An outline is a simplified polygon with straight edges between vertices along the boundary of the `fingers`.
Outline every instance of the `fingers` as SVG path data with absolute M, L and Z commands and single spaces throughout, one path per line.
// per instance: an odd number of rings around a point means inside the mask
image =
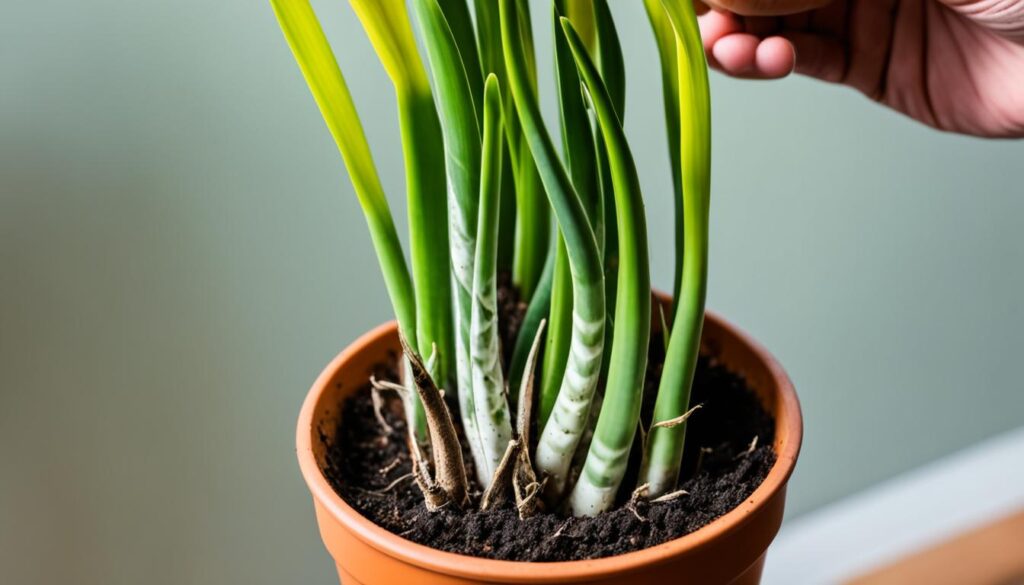
M 780 36 L 773 36 L 760 41 L 755 57 L 756 70 L 766 78 L 771 79 L 785 77 L 794 71 L 797 56 L 794 46 L 786 39 Z
M 741 17 L 734 14 L 714 10 L 699 18 L 703 39 L 710 66 L 731 76 L 746 79 L 777 79 L 796 72 L 830 82 L 843 81 L 847 66 L 847 55 L 843 45 L 833 36 L 816 32 L 796 31 L 786 25 L 786 20 L 795 17 Z
M 716 11 L 711 11 L 702 16 L 698 20 L 700 30 L 704 45 L 706 51 L 710 51 L 716 42 L 727 35 L 735 33 L 743 32 L 744 28 L 739 19 L 734 15 L 729 13 Z
M 716 43 L 712 49 L 715 63 L 722 71 L 736 77 L 752 79 L 776 79 L 786 76 L 793 71 L 795 62 L 795 52 L 793 46 L 784 38 L 776 36 L 763 39 L 747 33 L 736 33 L 725 36 Z
M 703 0 L 707 5 L 720 10 L 746 16 L 778 16 L 798 13 L 816 9 L 829 4 L 833 0 Z
M 764 38 L 744 31 L 744 26 L 734 15 L 713 11 L 700 18 L 701 31 L 710 66 L 733 76 L 750 79 L 772 79 L 784 77 L 793 71 L 795 60 L 794 48 L 790 42 L 780 36 L 771 36 Z

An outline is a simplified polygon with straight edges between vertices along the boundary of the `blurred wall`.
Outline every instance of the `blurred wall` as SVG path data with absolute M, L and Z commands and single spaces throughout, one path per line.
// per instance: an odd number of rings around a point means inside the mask
M 333 570 L 318 541 L 309 499 L 294 462 L 293 425 L 303 394 L 324 363 L 359 333 L 389 317 L 389 308 L 362 219 L 344 170 L 266 2 L 14 1 L 0 23 L 0 583 L 329 583 Z M 799 79 L 768 83 L 733 81 L 714 75 L 713 237 L 710 305 L 763 341 L 786 365 L 800 392 L 807 421 L 806 447 L 791 489 L 790 514 L 799 514 L 1019 423 L 1024 404 L 1018 364 L 1024 319 L 1019 301 L 1024 280 L 1022 142 L 991 142 L 937 133 L 873 105 L 852 91 Z M 655 50 L 640 3 L 612 3 L 627 54 L 629 84 L 627 124 L 646 192 L 656 285 L 671 283 L 671 198 Z M 397 124 L 390 86 L 346 2 L 316 2 L 354 93 L 403 232 L 403 183 Z M 535 3 L 546 113 L 554 113 L 546 2 Z

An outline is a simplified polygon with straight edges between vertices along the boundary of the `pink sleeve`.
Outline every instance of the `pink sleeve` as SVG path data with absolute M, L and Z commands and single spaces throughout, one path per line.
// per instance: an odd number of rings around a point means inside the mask
M 958 13 L 986 28 L 1003 36 L 1019 42 L 1024 42 L 1024 0 L 942 0 L 942 2 Z

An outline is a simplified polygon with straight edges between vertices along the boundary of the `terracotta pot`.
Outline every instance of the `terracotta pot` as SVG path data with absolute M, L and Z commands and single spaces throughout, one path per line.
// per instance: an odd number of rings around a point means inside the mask
M 490 560 L 442 552 L 404 539 L 370 522 L 341 499 L 323 475 L 326 441 L 334 434 L 344 399 L 364 385 L 372 367 L 399 349 L 395 323 L 387 323 L 365 334 L 334 359 L 315 382 L 306 399 L 298 421 L 297 452 L 302 473 L 312 493 L 322 539 L 334 559 L 343 585 L 434 585 L 496 583 L 553 583 L 746 585 L 759 583 L 767 549 L 782 522 L 786 485 L 794 467 L 801 444 L 802 422 L 799 404 L 791 382 L 777 361 L 754 340 L 715 314 L 707 314 L 702 342 L 704 351 L 716 356 L 732 370 L 743 374 L 777 422 L 774 447 L 778 456 L 766 479 L 742 505 L 695 532 L 655 547 L 617 556 L 588 561 L 533 563 Z

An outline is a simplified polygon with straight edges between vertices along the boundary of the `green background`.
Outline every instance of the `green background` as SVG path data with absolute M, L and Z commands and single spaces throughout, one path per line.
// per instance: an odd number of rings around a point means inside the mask
M 334 569 L 318 541 L 310 501 L 294 460 L 293 427 L 301 399 L 323 364 L 360 333 L 389 317 L 389 307 L 361 216 L 338 156 L 265 1 L 91 2 L 13 0 L 0 21 L 0 581 L 7 583 L 329 583 Z M 800 79 L 772 82 L 737 81 L 713 75 L 714 159 L 710 304 L 765 343 L 787 367 L 801 395 L 807 428 L 803 455 L 791 486 L 789 513 L 795 516 L 1020 423 L 1024 400 L 1021 384 L 1024 189 L 1021 185 L 1024 143 L 942 135 L 883 109 L 850 90 Z M 640 2 L 612 2 L 626 53 L 629 82 L 627 128 L 646 189 L 655 285 L 671 283 L 671 200 L 655 49 Z M 403 180 L 394 98 L 387 79 L 346 2 L 315 2 L 350 83 L 403 232 Z M 546 113 L 553 113 L 547 7 L 535 3 Z

